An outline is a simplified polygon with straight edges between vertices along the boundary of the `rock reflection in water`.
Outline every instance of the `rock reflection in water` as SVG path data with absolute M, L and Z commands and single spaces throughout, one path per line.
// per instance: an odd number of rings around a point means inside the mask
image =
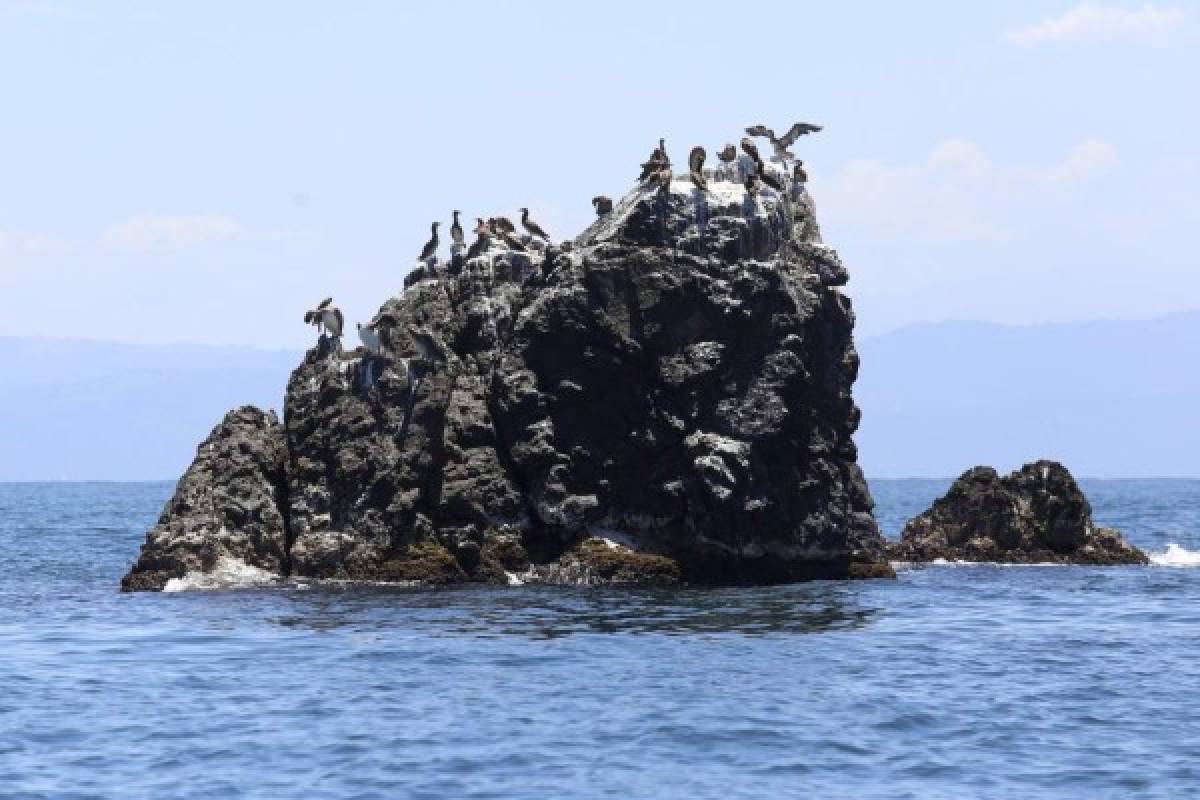
M 553 638 L 585 634 L 725 634 L 752 635 L 811 633 L 855 629 L 869 625 L 881 610 L 865 602 L 857 586 L 821 582 L 801 585 L 746 588 L 651 589 L 565 589 L 558 587 L 531 587 L 523 589 L 428 590 L 373 586 L 322 587 L 310 591 L 280 593 L 290 611 L 273 619 L 279 625 L 318 631 L 347 628 L 369 631 L 404 629 L 423 635 L 445 636 Z

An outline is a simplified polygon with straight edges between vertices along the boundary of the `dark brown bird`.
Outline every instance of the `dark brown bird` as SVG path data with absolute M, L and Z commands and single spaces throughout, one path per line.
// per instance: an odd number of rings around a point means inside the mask
M 477 227 L 476 231 L 477 237 L 468 250 L 466 256 L 467 261 L 473 259 L 485 252 L 490 245 L 490 236 L 485 230 L 481 230 Z
M 527 249 L 524 244 L 515 234 L 515 227 L 506 217 L 498 217 L 488 221 L 491 223 L 492 233 L 503 241 L 510 249 L 524 253 Z
M 660 138 L 659 146 L 652 152 L 648 160 L 641 164 L 641 172 L 638 179 L 639 182 L 646 182 L 654 179 L 655 174 L 665 165 L 670 165 L 670 161 L 665 149 L 665 140 Z
M 770 141 L 776 157 L 782 160 L 789 159 L 795 156 L 788 150 L 800 136 L 820 131 L 822 127 L 818 125 L 801 122 L 797 122 L 781 137 L 776 137 L 773 130 L 762 125 L 754 125 L 745 130 L 751 136 L 764 136 Z
M 612 199 L 606 196 L 597 196 L 592 198 L 592 204 L 598 216 L 604 216 L 612 212 L 613 208 L 613 203 Z
M 515 227 L 512 222 L 505 217 L 494 217 L 488 219 L 488 224 L 492 232 L 497 235 L 501 234 L 502 232 L 515 233 Z
M 761 172 L 763 163 L 757 148 L 752 140 L 748 137 L 743 137 L 740 144 L 743 151 L 750 156 Z
M 457 209 L 452 212 L 453 219 L 450 231 L 453 243 L 460 246 L 465 242 L 463 229 L 459 221 L 459 216 L 461 212 Z
M 803 161 L 798 161 L 794 167 L 793 180 L 798 183 L 803 184 L 807 182 L 808 178 L 807 173 L 803 166 Z
M 722 150 L 718 153 L 718 157 L 722 162 L 727 163 L 733 162 L 736 159 L 737 153 L 736 147 L 731 143 L 727 143 Z
M 703 191 L 707 191 L 707 182 L 703 172 L 703 167 L 706 156 L 706 150 L 701 146 L 696 146 L 690 151 L 688 160 L 690 177 L 695 186 Z
M 426 244 L 422 250 L 419 260 L 426 261 L 435 255 L 439 244 L 438 228 L 441 222 L 433 222 L 431 239 Z
M 533 236 L 549 241 L 549 237 L 539 225 L 529 217 L 529 210 L 523 207 L 519 209 L 521 213 L 521 223 L 527 232 Z

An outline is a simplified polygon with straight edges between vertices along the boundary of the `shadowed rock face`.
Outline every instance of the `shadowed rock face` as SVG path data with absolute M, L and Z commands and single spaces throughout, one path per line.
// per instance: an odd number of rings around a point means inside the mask
M 919 562 L 937 559 L 1015 563 L 1132 564 L 1149 563 L 1145 553 L 1123 541 L 1115 530 L 1094 526 L 1090 504 L 1066 468 L 1056 462 L 1038 461 L 1002 478 L 991 467 L 976 467 L 964 473 L 930 509 L 907 523 L 900 541 L 888 548 L 892 560 Z
M 288 383 L 283 429 L 271 428 L 268 438 L 286 455 L 286 467 L 264 471 L 255 481 L 272 487 L 288 531 L 279 569 L 303 576 L 450 583 L 464 581 L 636 582 L 793 580 L 814 577 L 875 576 L 886 570 L 883 547 L 851 437 L 859 418 L 849 392 L 858 368 L 850 303 L 837 289 L 848 278 L 835 252 L 820 243 L 811 200 L 800 186 L 749 198 L 737 183 L 717 181 L 707 198 L 679 180 L 669 192 L 636 190 L 573 242 L 520 254 L 498 245 L 469 263 L 457 258 L 431 278 L 421 274 L 376 315 L 386 355 L 345 354 L 329 339 L 309 352 Z M 429 333 L 445 357 L 418 349 L 412 329 Z M 158 551 L 148 542 L 142 562 Z

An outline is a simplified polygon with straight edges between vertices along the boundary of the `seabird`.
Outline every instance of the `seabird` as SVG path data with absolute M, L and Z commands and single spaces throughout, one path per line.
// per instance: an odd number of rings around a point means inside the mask
M 453 243 L 461 247 L 465 242 L 463 229 L 459 221 L 459 216 L 461 212 L 457 210 L 452 211 L 453 219 L 450 231 Z
M 333 298 L 328 298 L 315 309 L 307 311 L 304 316 L 304 323 L 316 325 L 319 332 L 327 333 L 336 339 L 342 335 L 344 323 L 342 312 L 336 307 L 331 305 Z
M 757 195 L 761 186 L 761 181 L 757 173 L 752 173 L 746 178 L 744 186 L 749 195 L 753 196 Z
M 611 198 L 602 195 L 593 197 L 591 202 L 598 216 L 604 216 L 612 212 L 613 208 L 613 202 Z
M 743 137 L 740 144 L 743 151 L 752 158 L 761 172 L 763 163 L 757 148 L 752 140 L 748 137 Z
M 808 178 L 807 173 L 803 166 L 803 161 L 798 161 L 794 167 L 793 176 L 794 181 L 801 184 L 807 183 Z
M 431 362 L 444 362 L 448 360 L 447 353 L 437 340 L 429 333 L 409 324 L 407 330 L 421 358 Z
M 701 146 L 696 146 L 691 151 L 688 158 L 690 176 L 693 183 L 702 191 L 707 191 L 707 182 L 703 172 L 703 165 L 706 158 L 706 150 Z
M 536 222 L 529 218 L 529 210 L 523 207 L 519 209 L 521 213 L 521 223 L 527 232 L 533 236 L 549 241 L 549 237 L 544 231 Z
M 515 227 L 510 220 L 505 217 L 494 217 L 488 219 L 488 224 L 492 231 L 498 235 L 502 232 L 515 233 Z
M 491 231 L 488 225 L 481 217 L 477 217 L 476 225 L 472 232 L 478 235 L 487 234 Z
M 368 353 L 372 355 L 381 355 L 383 348 L 383 342 L 380 334 L 373 324 L 367 324 L 357 323 L 357 329 L 359 338 Z
M 792 125 L 788 132 L 781 137 L 776 137 L 773 130 L 762 125 L 755 125 L 746 129 L 746 133 L 752 136 L 764 136 L 770 141 L 776 157 L 783 161 L 795 157 L 788 150 L 800 136 L 820 131 L 822 127 L 811 123 L 797 122 Z
M 477 237 L 468 250 L 465 259 L 470 260 L 476 258 L 486 251 L 490 243 L 490 236 L 487 232 L 476 230 Z
M 722 150 L 718 153 L 718 157 L 722 162 L 727 163 L 733 162 L 736 159 L 737 153 L 736 147 L 731 143 L 727 143 Z
M 639 176 L 638 181 L 643 183 L 654 180 L 656 173 L 665 165 L 669 166 L 670 162 L 665 149 L 665 140 L 660 138 L 659 146 L 651 154 L 647 161 L 641 164 L 641 172 Z
M 441 223 L 434 221 L 431 229 L 432 233 L 431 237 L 424 247 L 419 258 L 420 261 L 427 261 L 435 255 L 439 244 L 438 228 Z

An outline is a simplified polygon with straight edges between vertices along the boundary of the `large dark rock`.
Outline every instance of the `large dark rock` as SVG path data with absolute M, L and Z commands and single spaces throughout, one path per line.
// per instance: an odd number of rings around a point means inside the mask
M 1148 564 L 1145 553 L 1125 542 L 1115 530 L 1095 527 L 1089 502 L 1065 467 L 1053 461 L 1038 461 L 1002 478 L 991 467 L 976 467 L 964 473 L 930 509 L 907 523 L 900 541 L 890 546 L 889 555 L 894 561 L 925 562 L 938 559 L 1014 563 L 1115 564 Z
M 231 411 L 199 447 L 195 460 L 181 479 L 157 524 L 147 535 L 139 558 L 121 584 L 124 590 L 161 590 L 170 578 L 182 578 L 188 573 L 210 573 L 225 559 L 276 574 L 286 574 L 290 570 L 285 519 L 282 513 L 287 455 L 283 429 L 275 415 L 247 406 Z
M 852 439 L 860 417 L 850 395 L 858 367 L 850 302 L 838 289 L 848 278 L 835 252 L 820 242 L 811 200 L 801 186 L 748 198 L 739 183 L 717 180 L 707 199 L 681 180 L 668 193 L 638 188 L 573 242 L 519 254 L 497 244 L 480 258 L 423 271 L 375 317 L 385 343 L 384 356 L 342 352 L 339 342 L 323 338 L 288 382 L 285 411 L 287 467 L 274 493 L 290 532 L 284 570 L 310 577 L 429 582 L 571 581 L 576 582 L 771 581 L 884 574 L 889 570 Z M 423 357 L 409 331 L 427 331 L 447 357 Z

